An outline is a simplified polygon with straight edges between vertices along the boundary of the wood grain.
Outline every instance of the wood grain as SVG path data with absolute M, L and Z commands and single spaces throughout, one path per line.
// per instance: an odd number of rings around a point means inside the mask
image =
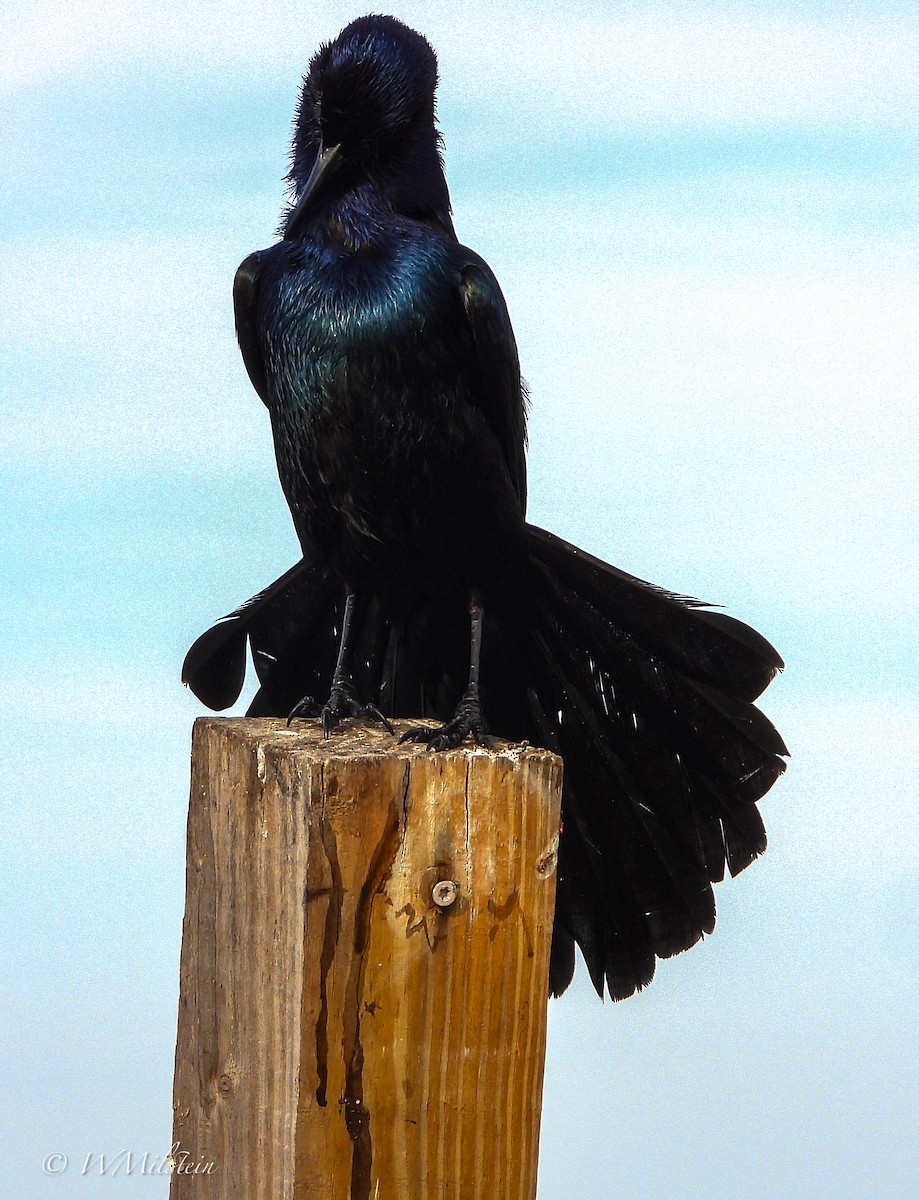
M 346 727 L 324 742 L 315 722 L 204 718 L 195 722 L 174 1102 L 174 1140 L 187 1170 L 172 1175 L 174 1200 L 534 1200 L 562 762 L 547 751 L 505 744 L 431 754 L 374 729 Z M 440 908 L 434 898 L 435 884 L 455 882 L 455 900 Z

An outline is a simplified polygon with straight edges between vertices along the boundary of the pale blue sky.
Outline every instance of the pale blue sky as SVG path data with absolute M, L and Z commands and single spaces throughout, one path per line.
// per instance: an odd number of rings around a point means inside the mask
M 407 3 L 390 10 L 428 35 L 441 56 L 440 111 L 458 234 L 491 262 L 506 292 L 531 392 L 531 518 L 641 576 L 718 603 L 764 630 L 789 663 L 764 702 L 794 752 L 788 773 L 762 805 L 772 844 L 765 858 L 719 889 L 716 935 L 660 969 L 652 987 L 628 1003 L 600 1006 L 582 979 L 552 1010 L 539 1200 L 782 1198 L 906 1200 L 916 1194 L 916 798 L 919 782 L 917 499 L 919 24 L 912 4 L 472 4 Z M 242 256 L 274 240 L 296 87 L 312 50 L 362 10 L 340 4 L 36 2 L 7 16 L 0 60 L 2 183 L 0 484 L 10 499 L 0 538 L 5 758 L 2 1053 L 3 1169 L 21 1200 L 88 1196 L 101 1186 L 78 1175 L 85 1153 L 168 1150 L 190 720 L 201 710 L 177 683 L 183 649 L 207 623 L 283 571 L 298 553 L 276 480 L 265 411 L 249 387 L 233 338 L 229 286 Z M 107 1180 L 106 1196 L 166 1197 L 163 1179 Z M 63 1151 L 78 1165 L 48 1180 L 41 1161 Z

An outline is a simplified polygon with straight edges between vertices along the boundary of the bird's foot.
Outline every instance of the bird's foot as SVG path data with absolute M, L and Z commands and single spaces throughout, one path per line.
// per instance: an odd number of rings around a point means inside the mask
M 450 721 L 438 726 L 429 727 L 423 726 L 413 727 L 405 731 L 399 739 L 400 744 L 408 741 L 425 742 L 429 751 L 439 751 L 457 747 L 470 733 L 477 745 L 487 748 L 492 748 L 485 721 L 477 688 L 470 688 L 464 695 L 457 706 L 454 717 Z
M 344 717 L 355 717 L 376 722 L 382 725 L 390 735 L 395 733 L 393 727 L 376 706 L 362 704 L 357 696 L 350 678 L 346 674 L 334 676 L 329 701 L 319 709 L 312 697 L 306 697 L 297 704 L 288 716 L 288 725 L 295 717 L 320 715 L 324 738 L 328 738 L 332 729 L 336 727 Z

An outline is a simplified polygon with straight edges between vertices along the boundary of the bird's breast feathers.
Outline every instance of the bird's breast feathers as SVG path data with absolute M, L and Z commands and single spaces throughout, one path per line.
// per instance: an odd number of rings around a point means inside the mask
M 350 251 L 327 240 L 274 247 L 271 266 L 262 285 L 260 324 L 269 340 L 280 329 L 285 336 L 285 351 L 300 359 L 304 354 L 332 352 L 339 356 L 376 341 L 416 339 L 436 315 L 455 301 L 455 271 L 451 269 L 443 239 L 435 236 L 390 236 L 360 250 Z

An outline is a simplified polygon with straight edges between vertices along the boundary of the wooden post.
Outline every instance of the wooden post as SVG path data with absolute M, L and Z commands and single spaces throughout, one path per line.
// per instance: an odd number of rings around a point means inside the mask
M 470 747 L 433 754 L 372 728 L 345 728 L 324 742 L 317 722 L 204 718 L 195 722 L 175 1084 L 173 1200 L 534 1200 L 535 1191 L 562 762 L 546 750 L 503 744 L 491 751 Z

